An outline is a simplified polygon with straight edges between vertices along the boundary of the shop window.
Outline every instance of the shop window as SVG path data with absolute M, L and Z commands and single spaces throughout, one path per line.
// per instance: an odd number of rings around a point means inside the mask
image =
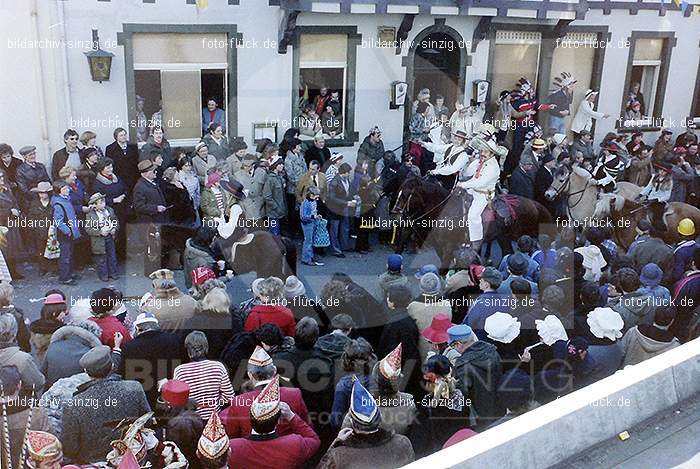
M 527 78 L 536 89 L 537 84 L 541 37 L 541 33 L 503 30 L 498 30 L 496 34 L 492 71 L 492 94 L 498 95 L 501 90 L 512 90 L 521 76 Z

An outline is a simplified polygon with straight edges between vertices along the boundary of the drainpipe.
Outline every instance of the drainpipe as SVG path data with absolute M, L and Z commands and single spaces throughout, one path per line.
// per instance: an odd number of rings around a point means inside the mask
M 70 127 L 73 120 L 70 87 L 70 81 L 68 61 L 68 56 L 66 46 L 67 42 L 65 25 L 64 0 L 56 0 L 58 12 L 59 30 L 61 46 L 63 93 L 64 94 L 65 116 L 65 124 L 66 128 Z
M 39 113 L 41 124 L 41 147 L 43 152 L 48 161 L 51 150 L 49 138 L 48 123 L 48 117 L 46 111 L 46 104 L 44 82 L 44 66 L 41 52 L 39 47 L 35 47 L 34 50 L 36 67 L 35 69 L 35 78 L 38 88 Z M 32 34 L 37 43 L 40 39 L 38 21 L 38 9 L 37 0 L 33 0 L 32 6 L 30 11 L 30 15 L 32 19 Z

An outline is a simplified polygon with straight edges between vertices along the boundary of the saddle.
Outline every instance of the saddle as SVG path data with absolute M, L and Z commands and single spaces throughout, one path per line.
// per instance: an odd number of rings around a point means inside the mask
M 517 215 L 518 197 L 513 195 L 505 194 L 498 194 L 491 200 L 482 213 L 482 222 L 485 226 L 489 223 L 496 222 L 500 228 L 505 228 L 511 226 L 517 219 Z M 466 218 L 469 207 L 472 201 L 472 196 L 467 192 L 461 189 L 456 189 L 455 192 L 462 200 L 462 217 Z

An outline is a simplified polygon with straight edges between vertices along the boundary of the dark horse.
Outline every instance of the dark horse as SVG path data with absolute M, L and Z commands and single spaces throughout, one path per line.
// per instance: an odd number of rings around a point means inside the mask
M 235 230 L 237 236 L 233 236 L 234 231 L 233 227 L 229 226 L 230 230 L 222 229 L 213 241 L 223 254 L 228 268 L 232 269 L 237 274 L 242 274 L 254 271 L 258 277 L 276 276 L 284 281 L 290 275 L 296 275 L 297 253 L 296 246 L 292 240 L 288 238 L 274 235 L 267 231 L 258 230 L 248 233 L 244 230 L 239 229 Z M 227 233 L 227 237 L 222 236 L 222 232 Z M 231 224 L 230 220 L 226 225 Z
M 472 198 L 464 191 L 458 188 L 451 194 L 439 184 L 416 177 L 412 177 L 405 180 L 401 186 L 393 212 L 402 214 L 402 228 L 410 230 L 414 235 L 419 246 L 427 243 L 435 249 L 442 263 L 442 268 L 449 268 L 457 250 L 468 242 L 468 227 L 466 223 L 468 206 L 464 201 L 465 197 Z M 490 207 L 486 208 L 482 217 L 484 229 L 484 245 L 500 238 L 515 239 L 524 234 L 536 236 L 541 232 L 551 232 L 554 228 L 551 216 L 545 207 L 535 201 L 520 196 L 508 195 L 506 200 L 515 220 L 506 227 L 494 217 L 494 212 Z

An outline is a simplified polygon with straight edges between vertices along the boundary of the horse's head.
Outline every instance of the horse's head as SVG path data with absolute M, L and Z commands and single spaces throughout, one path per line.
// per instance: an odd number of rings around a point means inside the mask
M 558 198 L 566 189 L 568 185 L 571 172 L 567 165 L 560 165 L 554 169 L 552 176 L 554 177 L 551 185 L 545 192 L 545 198 L 550 201 Z
M 407 178 L 401 186 L 400 186 L 396 201 L 392 210 L 392 213 L 396 214 L 400 214 L 411 211 L 411 206 L 415 207 L 417 202 L 422 207 L 422 197 L 420 193 L 420 189 L 422 181 L 420 178 L 414 176 Z

